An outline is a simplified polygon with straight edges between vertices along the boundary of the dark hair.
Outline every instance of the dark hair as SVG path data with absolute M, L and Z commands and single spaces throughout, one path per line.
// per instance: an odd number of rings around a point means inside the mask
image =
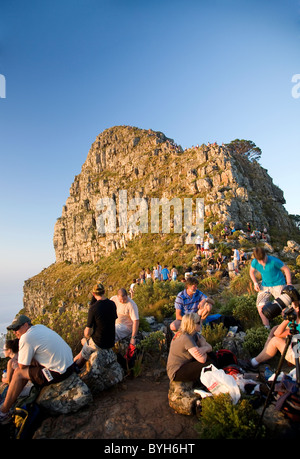
M 186 280 L 186 284 L 189 285 L 198 285 L 199 283 L 198 279 L 196 277 L 192 276 L 188 277 Z
M 16 354 L 19 350 L 19 339 L 14 339 L 10 340 L 7 340 L 5 344 L 6 349 L 8 349 L 12 350 L 12 352 Z
M 266 252 L 264 248 L 260 247 L 255 247 L 253 251 L 253 253 L 254 257 L 258 260 L 264 260 L 266 255 Z

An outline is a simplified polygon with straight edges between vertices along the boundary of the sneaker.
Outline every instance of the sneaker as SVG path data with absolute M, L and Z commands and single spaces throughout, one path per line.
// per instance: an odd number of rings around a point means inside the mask
M 246 360 L 238 360 L 239 365 L 246 371 L 249 372 L 258 372 L 259 370 L 259 366 L 253 366 L 250 359 Z

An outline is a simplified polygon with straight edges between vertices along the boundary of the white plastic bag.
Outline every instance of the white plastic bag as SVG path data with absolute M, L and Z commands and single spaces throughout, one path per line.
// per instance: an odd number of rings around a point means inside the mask
M 200 379 L 201 383 L 214 395 L 217 395 L 221 393 L 229 393 L 234 405 L 239 401 L 241 394 L 238 385 L 233 376 L 226 374 L 224 370 L 218 369 L 212 364 L 208 366 L 203 368 L 201 372 Z

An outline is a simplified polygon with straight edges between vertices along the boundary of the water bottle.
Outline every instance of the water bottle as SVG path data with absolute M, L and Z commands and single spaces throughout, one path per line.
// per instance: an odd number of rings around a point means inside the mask
M 8 371 L 4 370 L 3 371 L 2 377 L 5 378 L 7 377 L 7 372 Z
M 264 374 L 266 380 L 268 381 L 269 379 L 273 374 L 272 370 L 267 366 L 266 366 Z

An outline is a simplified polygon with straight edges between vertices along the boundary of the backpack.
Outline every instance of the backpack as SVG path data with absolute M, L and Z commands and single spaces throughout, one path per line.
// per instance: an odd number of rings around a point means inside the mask
M 222 369 L 229 366 L 230 365 L 238 365 L 238 361 L 237 358 L 234 353 L 229 350 L 225 349 L 221 349 L 216 352 L 216 357 L 217 361 L 216 364 L 217 368 Z
M 275 385 L 275 391 L 277 392 L 277 396 L 276 409 L 282 411 L 286 417 L 295 422 L 300 422 L 300 393 L 299 388 L 297 382 L 293 381 L 288 375 L 284 375 L 281 381 Z
M 31 439 L 34 433 L 40 422 L 41 418 L 41 411 L 38 404 L 36 402 L 37 397 L 38 397 L 40 390 L 34 386 L 33 386 L 28 396 L 19 398 L 15 404 L 13 413 L 12 418 L 12 424 L 11 435 L 12 439 Z

